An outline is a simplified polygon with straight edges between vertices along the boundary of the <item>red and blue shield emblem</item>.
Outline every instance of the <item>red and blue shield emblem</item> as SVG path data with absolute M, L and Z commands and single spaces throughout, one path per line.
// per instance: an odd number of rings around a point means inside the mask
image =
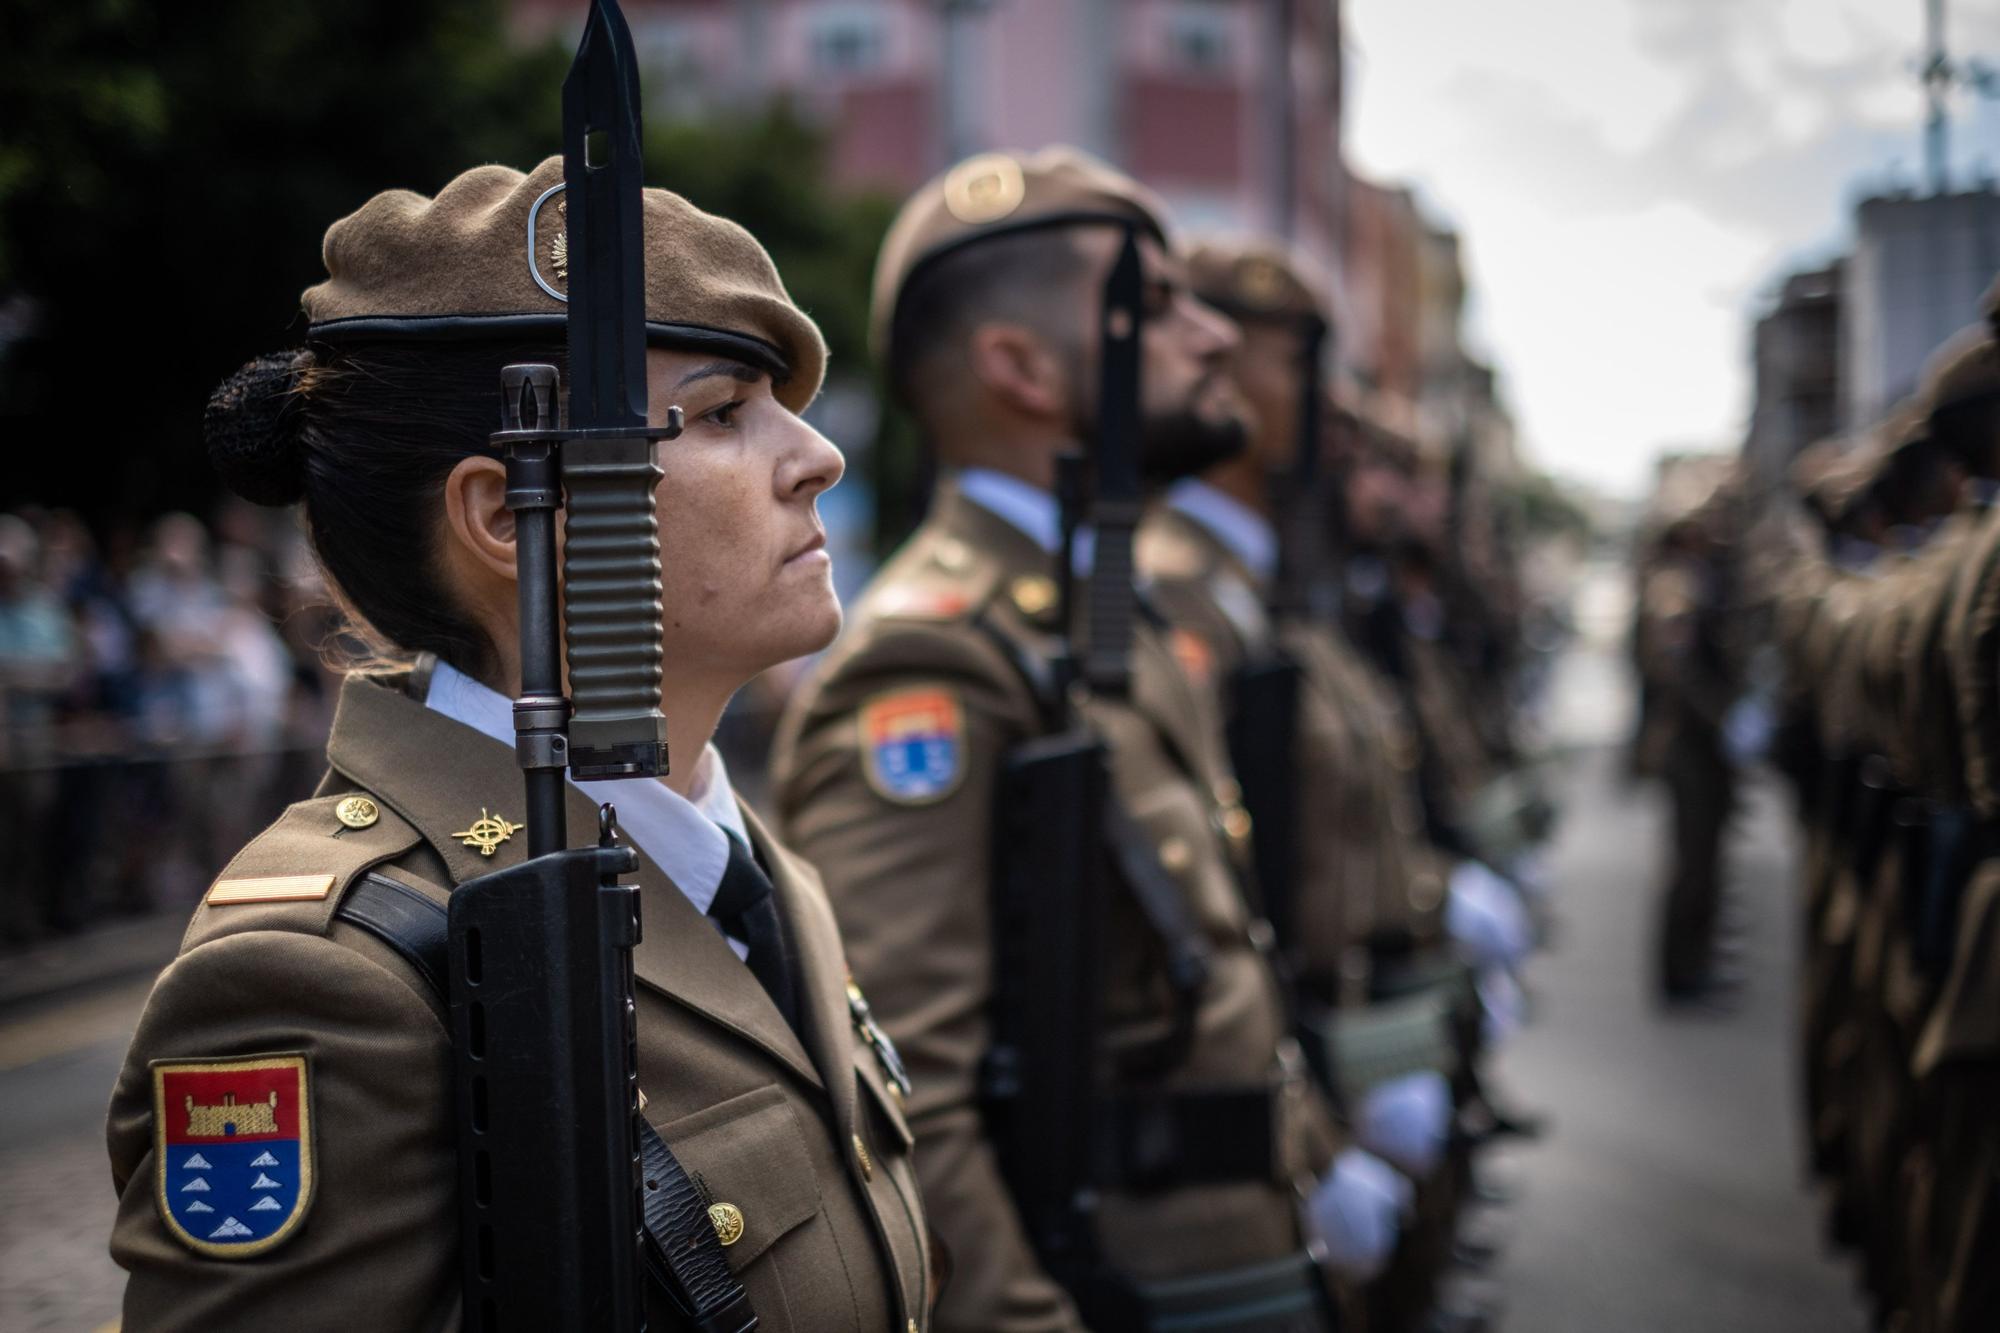
M 313 1185 L 307 1063 L 303 1055 L 289 1054 L 191 1061 L 157 1061 L 153 1065 L 156 1201 L 169 1231 L 195 1252 L 222 1259 L 247 1258 L 267 1251 L 286 1239 L 304 1218 Z
M 899 804 L 920 805 L 942 800 L 959 786 L 965 766 L 962 711 L 955 694 L 943 688 L 925 687 L 889 693 L 870 700 L 859 713 L 864 768 L 870 785 L 881 795 Z

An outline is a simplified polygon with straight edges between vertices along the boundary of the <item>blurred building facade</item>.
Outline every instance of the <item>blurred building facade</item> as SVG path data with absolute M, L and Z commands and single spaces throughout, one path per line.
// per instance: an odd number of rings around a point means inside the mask
M 1835 434 L 1840 417 L 1839 380 L 1844 264 L 1836 262 L 1825 267 L 1793 274 L 1784 280 L 1774 308 L 1755 323 L 1752 342 L 1754 404 L 1744 456 L 1753 476 L 1766 486 L 1778 483 L 1791 459 L 1810 444 Z
M 1905 195 L 1867 199 L 1858 207 L 1855 248 L 1847 266 L 1846 313 L 1842 335 L 1842 429 L 1857 430 L 1884 416 L 1897 401 L 1915 391 L 1925 357 L 1956 330 L 1978 320 L 1978 301 L 2000 267 L 2000 193 L 1991 188 L 1921 197 Z
M 1925 360 L 1953 333 L 1978 319 L 1978 302 L 2000 268 L 2000 192 L 1988 183 L 1972 190 L 1923 196 L 1905 193 L 1866 198 L 1855 209 L 1853 251 L 1827 266 L 1788 275 L 1771 309 L 1755 322 L 1752 344 L 1754 400 L 1743 456 L 1755 478 L 1775 484 L 1798 452 L 1820 439 L 1858 436 L 1918 389 Z
M 958 158 L 987 149 L 1074 143 L 1122 167 L 1161 193 L 1188 234 L 1282 236 L 1323 281 L 1335 306 L 1340 377 L 1382 425 L 1443 450 L 1472 439 L 1511 464 L 1513 432 L 1491 370 L 1472 361 L 1459 342 L 1467 285 L 1456 234 L 1427 220 L 1410 189 L 1358 179 L 1342 152 L 1344 74 L 1341 0 L 625 0 L 655 113 L 699 118 L 785 98 L 827 130 L 838 184 L 906 193 Z M 580 22 L 570 0 L 512 0 L 513 29 L 528 41 Z

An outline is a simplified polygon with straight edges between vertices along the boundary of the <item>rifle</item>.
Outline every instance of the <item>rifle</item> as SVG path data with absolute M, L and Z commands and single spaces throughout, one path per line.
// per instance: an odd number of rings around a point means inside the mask
M 642 1272 L 649 1270 L 690 1327 L 744 1333 L 758 1322 L 721 1254 L 695 1188 L 640 1113 L 632 950 L 641 936 L 638 889 L 618 879 L 637 870 L 636 852 L 618 844 L 614 809 L 600 806 L 595 846 L 567 846 L 565 770 L 579 780 L 661 776 L 669 767 L 662 711 L 662 573 L 655 503 L 657 441 L 679 434 L 680 408 L 671 408 L 665 428 L 648 426 L 639 85 L 629 32 L 615 0 L 595 0 L 563 93 L 564 173 L 572 274 L 567 299 L 568 405 L 554 365 L 511 365 L 502 370 L 503 427 L 491 438 L 506 460 L 508 507 L 515 513 L 523 679 L 514 710 L 517 758 L 524 773 L 529 861 L 461 884 L 448 900 L 448 962 L 460 1179 L 463 1312 L 468 1330 L 638 1333 L 646 1327 Z M 556 509 L 568 509 L 559 581 L 556 560 Z M 566 646 L 571 697 L 564 697 L 560 652 Z
M 1296 974 L 1297 900 L 1304 815 L 1295 745 L 1303 688 L 1303 668 L 1276 638 L 1259 655 L 1243 664 L 1233 679 L 1228 735 L 1232 763 L 1252 820 L 1252 854 L 1263 907 L 1281 947 L 1292 955 Z M 1300 326 L 1301 391 L 1297 440 L 1291 466 L 1272 477 L 1279 524 L 1279 566 L 1268 603 L 1273 621 L 1278 626 L 1302 623 L 1324 604 L 1326 502 L 1322 477 L 1322 353 L 1329 327 L 1316 317 Z
M 1044 1270 L 1069 1292 L 1092 1327 L 1127 1329 L 1146 1327 L 1146 1303 L 1139 1291 L 1102 1262 L 1095 1231 L 1098 1191 L 1201 1181 L 1203 1166 L 1187 1171 L 1186 1145 L 1199 1124 L 1228 1126 L 1205 1166 L 1216 1177 L 1254 1177 L 1268 1169 L 1270 1107 L 1263 1088 L 1185 1096 L 1114 1096 L 1106 1081 L 1102 978 L 1107 916 L 1114 892 L 1126 890 L 1159 943 L 1174 1008 L 1164 1037 L 1122 1060 L 1126 1070 L 1171 1068 L 1193 1040 L 1196 1007 L 1209 970 L 1208 945 L 1147 835 L 1111 791 L 1106 742 L 1076 709 L 1077 685 L 1092 698 L 1120 701 L 1130 698 L 1137 603 L 1132 542 L 1143 503 L 1137 445 L 1142 270 L 1136 237 L 1129 228 L 1105 287 L 1100 323 L 1102 385 L 1097 440 L 1088 485 L 1080 456 L 1058 459 L 1057 484 L 1063 531 L 1058 553 L 1059 645 L 1047 675 L 1048 733 L 1014 747 L 1005 760 L 997 799 L 994 916 L 997 956 L 992 1038 L 982 1073 L 988 1123 L 1018 1213 Z M 1073 646 L 1075 538 L 1087 505 L 1094 539 L 1086 647 L 1080 662 Z

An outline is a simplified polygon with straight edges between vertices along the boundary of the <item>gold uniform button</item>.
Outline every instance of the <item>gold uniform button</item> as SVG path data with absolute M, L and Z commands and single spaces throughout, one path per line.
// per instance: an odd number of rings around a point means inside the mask
M 732 1245 L 743 1236 L 745 1228 L 745 1219 L 739 1208 L 731 1203 L 724 1202 L 711 1205 L 708 1209 L 708 1216 L 720 1244 L 725 1247 Z
M 1216 803 L 1225 807 L 1239 805 L 1242 799 L 1242 791 L 1240 785 L 1235 779 L 1226 776 L 1216 780 L 1211 787 Z
M 858 1163 L 865 1181 L 872 1181 L 874 1170 L 872 1159 L 865 1144 L 858 1134 L 852 1137 L 852 1141 Z
M 1170 836 L 1160 844 L 1159 855 L 1162 866 L 1170 872 L 1178 873 L 1187 869 L 1192 862 L 1192 851 L 1186 840 L 1177 836 Z
M 972 553 L 965 543 L 955 538 L 944 538 L 935 549 L 934 558 L 939 567 L 949 573 L 958 574 L 964 573 L 972 564 Z
M 379 809 L 375 802 L 364 796 L 352 795 L 339 802 L 335 809 L 335 816 L 342 825 L 354 829 L 368 828 L 378 822 L 380 815 Z
M 1240 845 L 1251 837 L 1252 830 L 1252 817 L 1244 807 L 1239 804 L 1228 807 L 1222 814 L 1221 823 L 1223 831 L 1232 842 Z
M 1046 576 L 1037 574 L 1028 574 L 1016 578 L 1009 586 L 1009 597 L 1020 612 L 1032 619 L 1039 619 L 1053 609 L 1058 594 L 1054 581 Z

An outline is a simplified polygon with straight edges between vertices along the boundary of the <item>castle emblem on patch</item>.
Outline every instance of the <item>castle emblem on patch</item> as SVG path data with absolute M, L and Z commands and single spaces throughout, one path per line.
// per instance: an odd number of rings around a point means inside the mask
M 222 1259 L 248 1258 L 274 1248 L 296 1230 L 310 1202 L 313 1183 L 307 1068 L 304 1055 L 293 1054 L 196 1061 L 159 1061 L 152 1064 L 156 1202 L 169 1232 L 195 1252 Z
M 868 783 L 879 793 L 895 803 L 917 805 L 942 800 L 957 788 L 964 771 L 963 719 L 957 698 L 947 689 L 928 687 L 895 692 L 877 697 L 863 707 L 859 717 L 863 763 Z

